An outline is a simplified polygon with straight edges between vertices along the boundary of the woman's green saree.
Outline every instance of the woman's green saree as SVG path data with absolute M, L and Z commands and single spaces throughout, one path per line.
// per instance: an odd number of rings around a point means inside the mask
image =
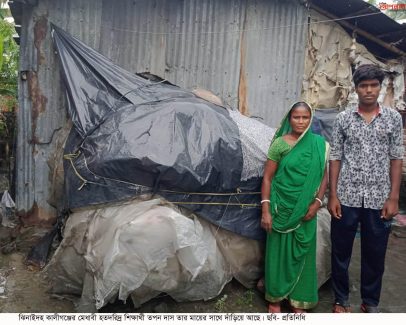
M 317 222 L 316 217 L 309 221 L 302 221 L 310 204 L 314 201 L 323 177 L 326 161 L 326 156 L 327 145 L 323 138 L 312 133 L 309 126 L 291 149 L 278 163 L 278 167 L 272 180 L 270 200 L 270 208 L 273 222 L 271 232 L 267 236 L 265 267 L 265 279 L 266 299 L 270 302 L 277 302 L 287 298 L 293 307 L 306 309 L 313 308 L 318 302 L 317 286 L 316 255 L 316 238 Z M 274 140 L 290 132 L 288 114 L 283 120 L 281 126 L 276 132 Z

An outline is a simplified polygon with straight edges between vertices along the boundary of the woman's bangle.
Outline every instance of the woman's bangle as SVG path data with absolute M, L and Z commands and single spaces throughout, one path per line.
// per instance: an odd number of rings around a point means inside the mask
M 266 199 L 262 200 L 259 202 L 262 204 L 265 202 L 269 202 L 270 204 L 270 200 Z
M 316 200 L 320 203 L 320 207 L 324 205 L 323 204 L 322 200 L 317 197 L 314 199 Z

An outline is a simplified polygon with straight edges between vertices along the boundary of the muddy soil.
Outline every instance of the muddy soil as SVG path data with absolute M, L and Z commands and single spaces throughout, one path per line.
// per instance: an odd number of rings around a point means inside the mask
M 20 234 L 15 238 L 13 238 L 13 230 L 0 226 L 0 244 L 2 251 L 7 250 L 6 254 L 0 252 L 0 312 L 10 313 L 31 312 L 74 312 L 74 307 L 71 301 L 66 300 L 56 299 L 47 293 L 47 284 L 38 269 L 27 266 L 25 262 L 28 253 L 31 247 L 40 237 L 45 231 L 33 228 L 28 228 L 22 229 Z

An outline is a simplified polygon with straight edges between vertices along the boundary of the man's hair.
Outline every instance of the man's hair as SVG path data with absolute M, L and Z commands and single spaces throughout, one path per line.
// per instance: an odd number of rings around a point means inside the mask
M 356 87 L 359 83 L 363 81 L 368 80 L 377 79 L 381 85 L 385 76 L 384 72 L 378 67 L 374 65 L 370 64 L 366 64 L 358 67 L 355 71 L 353 75 L 353 80 Z

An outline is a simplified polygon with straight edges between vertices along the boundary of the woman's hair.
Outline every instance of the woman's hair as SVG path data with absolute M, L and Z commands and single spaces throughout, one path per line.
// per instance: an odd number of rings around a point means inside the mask
M 360 66 L 355 70 L 355 71 L 353 75 L 353 80 L 356 87 L 359 83 L 363 81 L 368 80 L 377 79 L 381 85 L 385 75 L 383 71 L 378 67 L 374 65 L 370 64 L 365 64 Z
M 309 105 L 305 102 L 298 102 L 294 104 L 290 110 L 288 114 L 288 120 L 290 120 L 292 111 L 294 111 L 296 108 L 301 107 L 305 107 L 309 112 L 310 113 L 311 113 L 311 109 Z

